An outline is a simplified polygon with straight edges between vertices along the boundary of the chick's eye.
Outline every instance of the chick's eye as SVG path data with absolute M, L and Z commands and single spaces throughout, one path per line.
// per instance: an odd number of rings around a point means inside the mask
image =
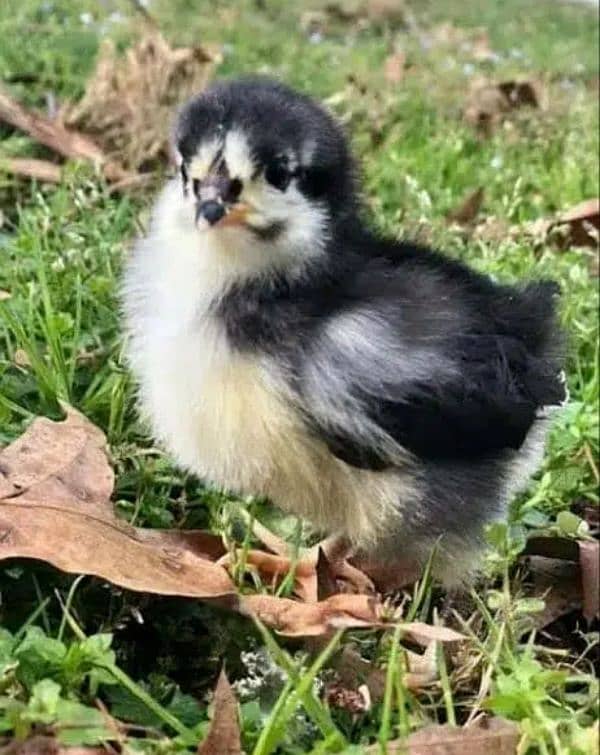
M 267 182 L 276 188 L 282 191 L 285 191 L 289 184 L 292 176 L 287 164 L 279 160 L 268 164 L 265 170 L 265 178 Z

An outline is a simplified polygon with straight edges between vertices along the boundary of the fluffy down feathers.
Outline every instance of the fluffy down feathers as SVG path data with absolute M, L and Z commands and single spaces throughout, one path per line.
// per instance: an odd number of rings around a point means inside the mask
M 169 183 L 158 202 L 147 238 L 138 244 L 127 270 L 124 291 L 131 359 L 141 385 L 141 402 L 156 432 L 180 462 L 210 482 L 239 492 L 269 495 L 276 504 L 311 519 L 321 529 L 344 532 L 359 547 L 425 560 L 433 544 L 441 538 L 439 570 L 449 582 L 475 569 L 485 524 L 503 515 L 508 501 L 540 463 L 549 408 L 565 400 L 560 370 L 562 345 L 555 318 L 557 286 L 543 281 L 516 286 L 501 285 L 434 251 L 377 237 L 364 226 L 351 163 L 339 128 L 317 104 L 277 84 L 247 81 L 219 85 L 184 108 L 177 130 L 184 187 Z M 238 201 L 252 208 L 245 226 L 197 229 L 188 175 L 201 186 L 204 170 L 244 184 Z M 259 220 L 277 228 L 277 234 L 260 234 Z

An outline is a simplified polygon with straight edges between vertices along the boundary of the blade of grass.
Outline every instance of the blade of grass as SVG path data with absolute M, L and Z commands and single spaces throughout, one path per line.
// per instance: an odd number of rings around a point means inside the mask
M 99 666 L 109 672 L 121 686 L 140 701 L 168 727 L 182 737 L 187 745 L 197 745 L 197 735 L 170 712 L 166 709 L 115 664 L 106 662 Z M 86 640 L 87 636 L 63 604 L 62 607 L 68 624 L 75 635 L 79 640 Z
M 253 755 L 270 755 L 279 744 L 285 727 L 295 712 L 300 703 L 304 701 L 312 687 L 316 676 L 338 646 L 344 630 L 340 629 L 336 633 L 306 672 L 300 676 L 293 684 L 292 690 L 282 694 L 283 704 L 277 707 L 277 713 L 270 716 L 253 751 Z M 340 748 L 346 745 L 344 738 L 339 743 Z
M 302 701 L 306 711 L 320 729 L 323 735 L 336 741 L 340 744 L 346 744 L 344 736 L 337 728 L 328 711 L 315 696 L 313 690 L 309 689 Z M 300 676 L 297 666 L 289 656 L 277 643 L 262 622 L 255 620 L 264 642 L 276 663 L 287 673 L 293 684 L 299 684 Z
M 397 625 L 394 630 L 387 668 L 381 722 L 378 735 L 378 740 L 383 752 L 387 754 L 387 743 L 392 737 L 392 727 L 391 723 L 392 703 L 393 693 L 396 685 L 395 682 L 399 672 L 398 663 L 398 654 L 400 639 L 402 632 L 401 626 Z

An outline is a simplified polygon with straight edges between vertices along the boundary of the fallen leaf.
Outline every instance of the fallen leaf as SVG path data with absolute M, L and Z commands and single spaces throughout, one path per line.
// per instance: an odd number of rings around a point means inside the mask
M 318 636 L 340 627 L 390 627 L 401 618 L 392 616 L 377 599 L 371 596 L 355 594 L 337 594 L 319 602 L 304 602 L 262 594 L 239 596 L 225 568 L 214 561 L 223 557 L 222 544 L 210 533 L 153 530 L 133 527 L 115 516 L 111 504 L 114 476 L 107 457 L 105 435 L 80 413 L 68 407 L 65 420 L 60 423 L 38 417 L 21 437 L 0 452 L 0 560 L 13 557 L 41 559 L 66 572 L 93 575 L 127 589 L 156 594 L 212 600 L 246 615 L 252 615 L 282 634 L 293 636 Z M 426 646 L 433 640 L 452 642 L 463 637 L 452 630 L 414 622 L 401 625 L 405 636 Z M 290 564 L 285 557 L 251 550 L 248 555 L 254 562 L 271 568 Z M 316 586 L 316 571 L 314 565 L 299 562 L 300 578 L 304 570 Z
M 6 744 L 0 743 L 0 755 L 107 755 L 107 750 L 102 747 L 87 747 L 81 746 L 69 747 L 59 744 L 57 740 L 53 737 L 44 735 L 35 735 L 23 741 L 19 741 L 15 740 Z
M 2 157 L 0 160 L 0 170 L 30 178 L 46 183 L 60 183 L 62 174 L 61 167 L 47 160 L 18 158 L 6 158 Z
M 254 615 L 281 634 L 288 636 L 318 636 L 340 628 L 381 627 L 389 627 L 391 622 L 385 620 L 383 607 L 376 599 L 362 595 L 339 594 L 315 603 L 301 603 L 290 599 L 258 594 L 244 596 L 240 601 L 239 610 L 250 615 Z
M 579 550 L 576 539 L 558 536 L 536 536 L 528 538 L 527 543 L 522 555 L 525 556 L 543 556 L 548 558 L 552 558 L 573 561 L 578 561 L 579 555 Z
M 335 573 L 329 561 L 322 548 L 319 548 L 316 566 L 317 598 L 321 600 L 325 599 L 338 592 Z
M 224 671 L 221 671 L 214 694 L 212 717 L 207 735 L 204 740 L 198 747 L 198 755 L 238 755 L 242 753 L 237 699 Z
M 555 224 L 561 226 L 567 226 L 568 230 L 567 244 L 578 246 L 590 246 L 594 248 L 598 248 L 600 228 L 600 198 L 594 198 L 582 202 L 562 213 L 558 217 Z
M 402 629 L 402 636 L 424 647 L 429 647 L 431 642 L 439 642 L 446 643 L 459 642 L 464 640 L 464 636 L 456 631 L 449 628 L 437 625 L 430 625 L 423 622 L 414 622 L 404 623 L 400 622 Z
M 520 738 L 519 728 L 516 723 L 497 718 L 486 718 L 466 727 L 459 728 L 446 725 L 435 725 L 424 728 L 412 734 L 405 740 L 395 740 L 387 743 L 387 755 L 466 755 L 515 755 Z M 378 745 L 367 748 L 366 752 L 373 755 L 381 753 Z
M 536 85 L 530 82 L 509 81 L 497 83 L 492 83 L 485 81 L 474 81 L 464 111 L 464 119 L 484 135 L 489 136 L 508 113 L 516 109 L 526 106 L 537 108 L 540 104 L 540 96 Z
M 579 561 L 581 569 L 581 574 L 583 598 L 583 614 L 588 621 L 592 621 L 595 618 L 600 618 L 600 544 L 596 541 L 579 541 Z
M 448 221 L 462 225 L 466 225 L 472 223 L 478 215 L 483 202 L 485 191 L 483 187 L 480 187 L 467 195 L 457 208 L 448 213 L 446 217 Z
M 407 11 L 405 4 L 402 0 L 367 0 L 366 5 L 366 14 L 371 21 L 393 23 L 404 23 Z
M 499 90 L 505 97 L 511 108 L 517 108 L 525 106 L 530 106 L 536 109 L 540 104 L 540 99 L 535 86 L 530 82 L 507 81 L 497 84 Z
M 543 598 L 545 605 L 544 610 L 530 615 L 532 625 L 537 629 L 543 629 L 565 615 L 581 608 L 582 602 L 581 579 L 579 565 L 573 562 L 540 556 L 533 556 L 528 559 L 528 569 L 533 581 L 531 597 Z M 529 632 L 529 627 L 524 630 Z
M 347 23 L 352 22 L 391 23 L 404 23 L 406 10 L 404 3 L 397 0 L 335 0 L 326 4 L 325 11 L 334 20 Z
M 594 504 L 585 499 L 574 501 L 571 507 L 571 510 L 586 522 L 592 535 L 600 530 L 600 507 L 596 504 Z
M 403 80 L 405 71 L 406 57 L 404 53 L 399 51 L 387 57 L 384 63 L 384 76 L 387 81 L 392 84 L 400 84 Z
M 584 616 L 589 620 L 600 616 L 600 546 L 597 540 L 576 540 L 568 537 L 552 536 L 539 536 L 528 540 L 523 556 L 529 556 L 533 555 L 573 562 L 580 566 L 580 584 L 579 591 L 582 596 Z
M 56 422 L 38 417 L 23 435 L 0 453 L 0 559 L 18 557 L 41 559 L 66 572 L 92 574 L 129 589 L 161 594 L 194 597 L 211 597 L 233 593 L 233 586 L 225 570 L 194 552 L 189 546 L 191 536 L 177 531 L 166 532 L 136 528 L 115 517 L 110 501 L 114 479 L 106 454 L 106 442 L 103 433 L 77 412 L 69 408 L 65 422 Z
M 368 688 L 370 696 L 373 702 L 379 702 L 383 699 L 386 683 L 387 671 L 375 665 L 370 661 L 364 658 L 351 646 L 345 646 L 335 661 L 335 667 L 341 684 L 346 688 L 355 690 L 364 684 Z M 436 657 L 436 642 L 431 642 L 422 655 L 409 650 L 404 651 L 407 664 L 407 668 L 403 678 L 403 685 L 410 690 L 420 690 L 436 682 L 439 678 Z
M 108 180 L 122 180 L 130 175 L 119 163 L 109 159 L 99 146 L 89 137 L 77 131 L 67 128 L 56 119 L 51 119 L 39 113 L 28 110 L 9 95 L 4 89 L 0 87 L 0 120 L 26 133 L 33 139 L 69 159 L 82 159 L 90 162 L 102 170 Z
M 201 46 L 182 48 L 172 48 L 156 28 L 150 28 L 140 40 L 122 55 L 118 53 L 114 44 L 109 39 L 103 42 L 94 71 L 87 83 L 84 95 L 80 102 L 63 109 L 61 116 L 65 124 L 79 128 L 94 136 L 105 152 L 122 162 L 131 171 L 145 170 L 168 157 L 169 134 L 174 109 L 181 103 L 204 89 L 213 72 L 215 64 L 220 61 L 220 53 Z

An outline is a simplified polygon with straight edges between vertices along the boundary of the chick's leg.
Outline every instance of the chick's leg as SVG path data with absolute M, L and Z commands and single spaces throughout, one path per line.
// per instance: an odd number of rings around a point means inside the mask
M 251 527 L 255 537 L 275 555 L 268 554 L 261 551 L 249 551 L 246 556 L 246 563 L 255 567 L 263 577 L 271 577 L 274 582 L 293 570 L 297 583 L 301 583 L 300 592 L 309 600 L 317 599 L 318 587 L 317 566 L 321 552 L 326 558 L 325 568 L 332 580 L 339 580 L 347 584 L 353 591 L 361 593 L 374 591 L 373 583 L 363 572 L 346 561 L 352 555 L 353 547 L 349 540 L 344 535 L 332 535 L 310 548 L 303 551 L 297 559 L 292 558 L 291 549 L 288 543 L 280 538 L 259 522 L 251 518 L 244 512 L 243 516 Z M 228 556 L 221 560 L 226 565 Z

